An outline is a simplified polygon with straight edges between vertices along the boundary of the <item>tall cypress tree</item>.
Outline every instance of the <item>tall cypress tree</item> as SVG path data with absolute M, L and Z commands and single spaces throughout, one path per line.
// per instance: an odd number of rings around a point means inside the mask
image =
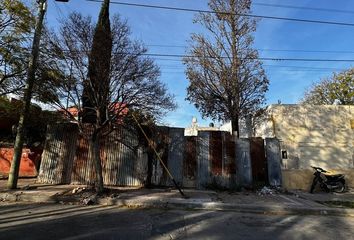
M 94 123 L 99 120 L 101 124 L 105 119 L 105 115 L 108 98 L 109 88 L 109 80 L 112 45 L 112 40 L 109 15 L 109 0 L 104 0 L 101 9 L 95 30 L 91 52 L 89 57 L 88 78 L 84 85 L 83 100 L 83 122 Z M 97 113 L 93 109 L 99 107 L 100 116 L 98 120 Z
M 102 168 L 100 156 L 100 140 L 102 132 L 107 116 L 107 106 L 109 106 L 110 69 L 112 49 L 112 40 L 109 16 L 109 0 L 105 0 L 102 5 L 94 35 L 91 52 L 89 56 L 88 76 L 84 84 L 83 95 L 82 99 L 83 103 L 83 111 L 82 122 L 92 124 L 93 130 L 89 143 L 90 154 L 95 166 L 96 178 L 96 189 L 99 194 L 104 190 Z

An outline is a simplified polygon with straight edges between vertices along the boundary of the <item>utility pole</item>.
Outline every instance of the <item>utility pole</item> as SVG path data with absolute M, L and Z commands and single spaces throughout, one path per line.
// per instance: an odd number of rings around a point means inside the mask
M 30 111 L 31 100 L 32 96 L 33 88 L 35 81 L 35 74 L 37 69 L 37 65 L 39 53 L 39 48 L 43 25 L 43 22 L 47 7 L 47 0 L 37 0 L 39 7 L 39 12 L 38 17 L 36 23 L 34 36 L 31 53 L 28 65 L 27 79 L 24 91 L 24 95 L 22 100 L 23 106 L 18 124 L 17 131 L 14 148 L 14 154 L 9 174 L 7 186 L 9 189 L 13 189 L 17 188 L 17 184 L 18 180 L 20 164 L 22 154 L 22 150 L 24 141 L 24 131 L 26 127 L 27 122 Z M 65 3 L 69 0 L 64 0 Z M 62 0 L 56 0 L 59 1 L 64 1 Z

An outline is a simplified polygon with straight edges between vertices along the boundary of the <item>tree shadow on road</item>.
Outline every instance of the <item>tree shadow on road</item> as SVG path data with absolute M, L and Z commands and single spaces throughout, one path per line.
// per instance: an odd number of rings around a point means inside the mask
M 0 239 L 216 239 L 320 239 L 350 239 L 353 233 L 354 222 L 352 218 L 330 216 L 272 215 L 241 213 L 226 211 L 209 211 L 154 209 L 137 209 L 119 208 L 115 206 L 76 206 L 52 204 L 33 204 L 24 206 L 12 205 L 0 207 L 2 214 L 0 218 Z

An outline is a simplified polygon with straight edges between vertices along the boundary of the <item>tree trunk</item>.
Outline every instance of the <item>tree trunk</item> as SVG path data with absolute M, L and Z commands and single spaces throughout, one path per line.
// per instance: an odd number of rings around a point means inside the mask
M 234 116 L 231 120 L 232 131 L 235 132 L 236 130 L 237 138 L 241 137 L 240 136 L 239 127 L 239 118 L 237 115 L 235 118 Z
M 32 46 L 31 55 L 28 66 L 27 80 L 24 92 L 23 103 L 23 108 L 21 112 L 20 119 L 18 125 L 15 143 L 13 160 L 12 160 L 7 186 L 9 189 L 13 189 L 17 188 L 17 184 L 18 180 L 20 164 L 24 139 L 24 130 L 26 126 L 28 116 L 29 116 L 32 94 L 33 88 L 35 81 L 35 74 L 37 67 L 37 63 L 39 52 L 39 47 L 42 29 L 43 20 L 46 10 L 45 3 L 46 5 L 46 0 L 40 0 L 39 5 L 40 10 L 36 26 L 35 33 Z
M 24 139 L 24 124 L 23 124 L 26 119 L 24 118 L 25 114 L 22 114 L 20 118 L 19 125 L 17 129 L 17 133 L 15 143 L 14 150 L 14 154 L 10 169 L 7 186 L 10 189 L 16 189 L 17 187 L 18 178 L 19 174 L 20 162 L 22 154 L 22 151 Z
M 92 160 L 94 161 L 95 171 L 96 176 L 95 187 L 98 194 L 100 194 L 104 191 L 104 187 L 102 169 L 102 165 L 100 155 L 99 133 L 94 132 L 89 142 L 90 146 L 89 145 L 90 148 Z

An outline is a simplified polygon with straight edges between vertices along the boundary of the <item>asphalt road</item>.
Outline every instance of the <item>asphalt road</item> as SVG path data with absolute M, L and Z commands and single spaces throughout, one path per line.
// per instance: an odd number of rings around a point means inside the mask
M 10 204 L 0 203 L 0 239 L 8 240 L 13 239 L 64 239 L 68 240 L 79 239 L 201 239 L 246 239 L 284 239 L 288 240 L 295 239 L 354 239 L 354 218 L 326 216 L 271 215 L 249 214 L 221 211 L 202 211 L 147 209 L 120 209 L 116 207 L 102 206 L 81 206 L 50 204 Z

